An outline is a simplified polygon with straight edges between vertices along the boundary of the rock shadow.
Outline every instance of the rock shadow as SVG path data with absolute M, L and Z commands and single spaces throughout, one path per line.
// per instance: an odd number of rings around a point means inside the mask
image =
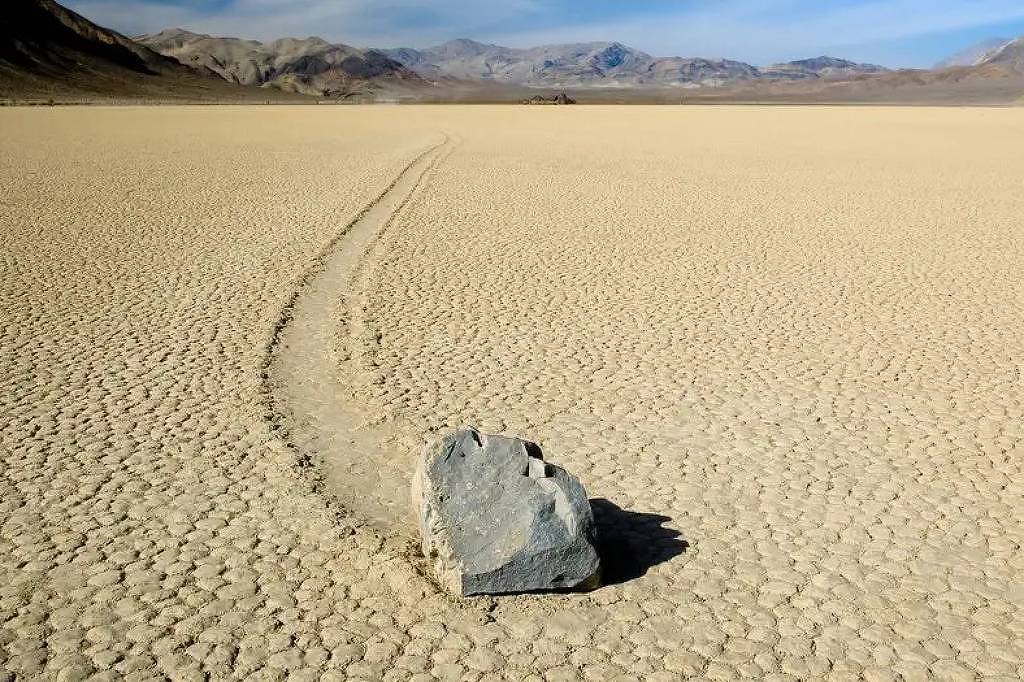
M 625 510 L 607 499 L 596 498 L 590 500 L 598 532 L 598 549 L 602 564 L 602 583 L 606 585 L 618 584 L 644 576 L 649 569 L 684 553 L 689 545 L 680 532 L 661 525 L 672 520 L 669 516 Z

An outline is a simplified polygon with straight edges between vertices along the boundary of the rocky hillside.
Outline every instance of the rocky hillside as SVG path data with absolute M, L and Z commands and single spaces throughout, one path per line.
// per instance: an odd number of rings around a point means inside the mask
M 992 38 L 972 45 L 954 54 L 935 65 L 935 69 L 942 69 L 961 66 L 963 67 L 976 65 L 987 57 L 992 52 L 1001 48 L 1011 41 L 1009 38 Z
M 761 69 L 761 75 L 766 78 L 799 80 L 824 78 L 829 79 L 835 79 L 848 78 L 865 74 L 878 74 L 890 71 L 884 67 L 878 65 L 852 62 L 852 61 L 825 56 L 807 59 L 771 65 Z
M 393 81 L 409 84 L 420 83 L 422 77 L 379 51 L 363 50 L 340 44 L 333 44 L 316 37 L 302 39 L 285 38 L 266 43 L 229 37 L 218 37 L 194 33 L 181 29 L 170 29 L 154 34 L 138 36 L 136 40 L 158 52 L 191 67 L 210 70 L 232 83 L 264 86 L 319 96 L 345 97 L 367 86 Z
M 979 66 L 988 66 L 1001 68 L 1015 74 L 1024 74 L 1024 35 L 995 49 L 986 54 L 979 62 Z
M 829 78 L 886 71 L 882 67 L 826 57 L 775 65 L 764 70 L 742 62 L 724 59 L 665 57 L 658 58 L 616 42 L 605 42 L 552 45 L 526 49 L 516 49 L 459 39 L 425 50 L 406 48 L 380 50 L 392 58 L 428 78 L 444 76 L 462 79 L 485 80 L 531 86 L 719 86 L 765 78 L 782 79 Z
M 4 8 L 4 21 L 0 23 L 0 97 L 9 99 L 60 98 L 94 95 L 131 95 L 142 94 L 158 97 L 187 91 L 190 97 L 201 96 L 209 90 L 210 96 L 221 96 L 222 84 L 209 72 L 190 69 L 116 32 L 103 28 L 50 0 L 8 0 Z
M 648 85 L 718 86 L 758 79 L 760 75 L 757 68 L 742 62 L 724 59 L 690 58 L 671 57 L 655 59 L 648 65 L 639 82 Z
M 925 71 L 915 72 L 919 78 L 934 81 L 957 82 L 990 82 L 1004 88 L 1007 83 L 1024 82 L 1024 36 L 1004 42 L 977 57 L 970 65 L 957 65 Z M 1021 86 L 1018 98 L 1024 98 L 1024 86 Z

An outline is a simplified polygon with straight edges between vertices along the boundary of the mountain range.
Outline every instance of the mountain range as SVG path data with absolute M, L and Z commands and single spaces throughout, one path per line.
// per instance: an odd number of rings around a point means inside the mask
M 194 33 L 180 29 L 169 29 L 156 34 L 136 36 L 137 42 L 190 66 L 207 69 L 239 84 L 264 85 L 325 97 L 342 95 L 355 82 L 394 80 L 414 83 L 420 79 L 448 79 L 489 82 L 530 87 L 562 87 L 715 86 L 760 79 L 797 80 L 811 78 L 840 78 L 857 74 L 886 72 L 883 67 L 824 57 L 774 65 L 762 69 L 734 60 L 672 57 L 658 58 L 616 42 L 600 42 L 550 45 L 527 49 L 516 49 L 459 38 L 426 50 L 403 48 L 365 50 L 326 41 L 318 37 L 281 39 L 269 43 Z
M 571 86 L 623 87 L 675 85 L 693 87 L 715 87 L 733 83 L 765 79 L 782 79 L 828 78 L 887 71 L 883 67 L 827 57 L 821 57 L 760 68 L 740 61 L 689 57 L 655 57 L 617 42 L 598 42 L 550 45 L 520 50 L 462 38 L 423 50 L 408 48 L 384 49 L 380 51 L 426 78 L 443 76 L 461 79 L 484 80 L 530 86 L 566 87 Z
M 475 81 L 530 87 L 607 87 L 630 88 L 649 86 L 713 87 L 754 80 L 793 80 L 848 77 L 853 75 L 886 72 L 881 66 L 823 57 L 773 65 L 763 69 L 735 60 L 673 57 L 656 58 L 615 41 L 550 45 L 526 49 L 516 49 L 459 38 L 431 48 L 360 49 L 341 44 L 333 44 L 317 37 L 280 39 L 270 43 L 193 33 L 179 28 L 135 37 L 136 41 L 183 64 L 212 71 L 234 83 L 269 86 L 324 97 L 336 97 L 346 92 L 354 82 L 390 80 L 413 84 L 421 79 Z
M 616 41 L 550 45 L 523 49 L 459 39 L 426 49 L 400 48 L 362 49 L 317 38 L 284 38 L 268 42 L 201 34 L 178 28 L 130 38 L 95 24 L 51 0 L 8 0 L 4 21 L 0 26 L 0 99 L 45 97 L 48 93 L 131 97 L 209 99 L 279 99 L 304 95 L 348 101 L 398 100 L 419 101 L 514 101 L 543 89 L 571 89 L 586 101 L 728 101 L 972 101 L 995 103 L 1018 100 L 1024 92 L 1024 39 L 987 41 L 950 58 L 938 69 L 891 71 L 883 67 L 824 56 L 759 67 L 735 60 L 692 57 L 655 57 Z

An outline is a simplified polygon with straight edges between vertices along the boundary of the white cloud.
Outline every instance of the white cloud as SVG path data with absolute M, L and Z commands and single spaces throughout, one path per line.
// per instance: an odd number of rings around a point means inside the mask
M 147 0 L 65 0 L 69 7 L 96 22 L 128 34 L 159 31 L 164 28 L 180 27 L 199 32 L 259 39 L 271 39 L 286 36 L 320 35 L 325 38 L 354 44 L 383 46 L 406 45 L 423 46 L 447 40 L 479 26 L 499 23 L 539 10 L 542 6 L 538 0 L 508 0 L 474 3 L 463 0 L 393 0 L 389 2 L 370 0 L 238 0 L 220 11 L 206 10 L 196 5 L 173 5 Z M 432 18 L 429 22 L 422 21 L 425 16 Z
M 657 55 L 709 56 L 728 57 L 759 63 L 840 50 L 845 46 L 856 46 L 1024 19 L 1024 1 L 1008 0 L 690 0 L 657 15 L 643 13 L 640 2 L 635 17 L 624 21 L 601 20 L 555 26 L 550 2 L 541 0 L 238 0 L 222 11 L 209 12 L 190 5 L 172 6 L 152 0 L 69 0 L 69 5 L 98 22 L 132 34 L 175 26 L 208 33 L 263 39 L 291 36 L 319 35 L 327 39 L 363 46 L 427 46 L 459 36 L 518 46 L 585 40 L 618 40 Z M 504 31 L 494 26 L 525 24 L 529 29 Z
M 875 0 L 846 4 L 787 0 L 741 0 L 736 2 L 706 2 L 698 9 L 661 16 L 656 21 L 642 20 L 557 27 L 547 30 L 511 33 L 492 37 L 498 41 L 510 44 L 529 44 L 595 40 L 619 40 L 658 55 L 725 57 L 760 63 L 811 56 L 839 48 L 990 25 L 1024 18 L 1024 3 L 1019 0 Z

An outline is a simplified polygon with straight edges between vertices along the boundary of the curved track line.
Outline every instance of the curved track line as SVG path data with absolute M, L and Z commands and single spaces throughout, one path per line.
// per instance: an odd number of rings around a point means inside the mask
M 405 461 L 386 445 L 395 441 L 393 429 L 373 423 L 373 414 L 355 402 L 350 381 L 358 374 L 350 358 L 338 354 L 340 336 L 351 336 L 361 261 L 393 218 L 411 198 L 425 176 L 452 146 L 446 134 L 443 140 L 421 153 L 403 169 L 396 179 L 325 247 L 299 285 L 275 326 L 262 371 L 268 405 L 268 416 L 275 431 L 296 451 L 300 465 L 315 466 L 314 486 L 337 499 L 360 520 L 386 531 L 402 521 L 406 510 Z

